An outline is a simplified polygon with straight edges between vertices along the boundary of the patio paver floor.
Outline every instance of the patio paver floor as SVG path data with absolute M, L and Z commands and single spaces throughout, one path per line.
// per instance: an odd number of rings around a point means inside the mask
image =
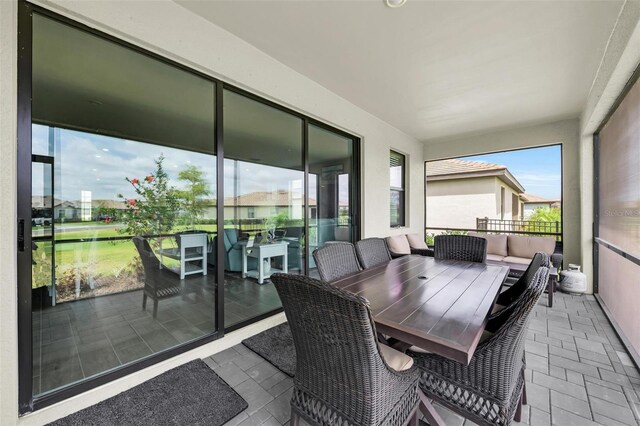
M 602 425 L 640 425 L 640 374 L 593 296 L 571 296 L 557 292 L 555 296 L 553 309 L 546 306 L 546 296 L 542 297 L 531 319 L 526 343 L 527 369 L 526 373 L 528 400 L 529 404 L 523 407 L 523 422 L 514 424 L 575 426 Z M 294 381 L 241 344 L 204 359 L 208 364 L 242 396 L 250 406 L 226 425 L 288 425 L 290 414 L 289 402 Z M 436 404 L 436 408 L 447 425 L 458 426 L 475 424 Z

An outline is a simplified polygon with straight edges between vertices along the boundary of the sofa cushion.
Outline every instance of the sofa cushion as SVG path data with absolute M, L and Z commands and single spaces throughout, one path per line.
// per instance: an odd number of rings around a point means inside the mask
M 418 249 L 428 249 L 428 247 L 425 241 L 423 236 L 417 233 L 413 234 L 406 234 L 406 237 L 408 241 L 411 248 Z
M 518 257 L 532 259 L 537 252 L 543 252 L 549 255 L 553 254 L 555 247 L 555 239 L 552 237 L 538 237 L 524 236 L 508 235 L 508 255 Z
M 489 261 L 493 261 L 497 262 L 502 261 L 504 260 L 505 256 L 493 254 L 489 254 L 488 252 L 486 260 Z
M 532 258 L 519 257 L 515 256 L 507 256 L 502 259 L 503 262 L 514 263 L 518 263 L 527 265 L 532 262 Z
M 398 254 L 406 255 L 411 254 L 411 249 L 408 241 L 405 235 L 397 235 L 395 236 L 391 236 L 386 239 L 389 250 L 393 253 Z
M 489 234 L 483 233 L 469 232 L 468 235 L 487 239 L 487 254 L 499 255 L 500 256 L 508 256 L 507 235 L 505 234 Z

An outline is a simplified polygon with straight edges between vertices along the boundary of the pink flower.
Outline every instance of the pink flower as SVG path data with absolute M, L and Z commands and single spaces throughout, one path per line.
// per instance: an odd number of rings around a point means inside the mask
M 130 206 L 136 206 L 137 202 L 137 200 L 133 199 L 131 199 L 127 201 Z
M 133 178 L 132 180 L 131 178 L 131 182 L 133 185 L 137 185 L 139 182 L 139 180 L 137 178 Z

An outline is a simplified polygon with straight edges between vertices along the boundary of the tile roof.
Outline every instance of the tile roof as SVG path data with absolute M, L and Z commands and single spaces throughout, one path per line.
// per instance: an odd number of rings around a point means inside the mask
M 483 162 L 454 159 L 431 161 L 426 163 L 426 176 L 438 176 L 454 174 L 484 172 L 506 170 L 507 166 Z
M 525 203 L 529 202 L 530 203 L 553 203 L 558 202 L 561 200 L 559 199 L 549 199 L 538 196 L 531 194 L 530 194 L 525 193 L 520 195 L 522 199 Z
M 259 191 L 240 195 L 236 197 L 225 197 L 225 206 L 288 206 L 292 204 L 292 200 L 294 199 L 288 191 L 279 191 L 275 192 Z M 309 200 L 309 205 L 314 206 L 316 205 L 316 200 L 311 198 Z M 299 199 L 302 204 L 304 199 L 302 194 L 299 194 Z

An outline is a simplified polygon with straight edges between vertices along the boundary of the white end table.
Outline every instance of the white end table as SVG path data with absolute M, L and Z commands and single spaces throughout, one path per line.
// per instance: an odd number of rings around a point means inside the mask
M 289 242 L 283 241 L 279 241 L 271 243 L 254 244 L 252 247 L 247 247 L 247 241 L 241 241 L 243 255 L 242 258 L 242 277 L 251 276 L 258 279 L 258 284 L 263 284 L 265 278 L 269 278 L 274 272 L 288 272 L 288 254 L 287 250 Z M 264 270 L 264 260 L 270 261 L 270 257 L 277 257 L 283 255 L 283 265 L 282 270 L 273 268 L 267 274 Z M 258 264 L 258 271 L 247 271 L 247 257 L 257 258 Z
M 184 279 L 186 275 L 201 273 L 205 276 L 207 275 L 207 257 L 208 241 L 206 233 L 187 233 L 183 234 L 178 234 L 180 249 L 166 249 L 160 250 L 161 260 L 162 263 L 162 255 L 180 261 L 180 279 Z M 202 266 L 191 264 L 195 261 L 201 261 Z

